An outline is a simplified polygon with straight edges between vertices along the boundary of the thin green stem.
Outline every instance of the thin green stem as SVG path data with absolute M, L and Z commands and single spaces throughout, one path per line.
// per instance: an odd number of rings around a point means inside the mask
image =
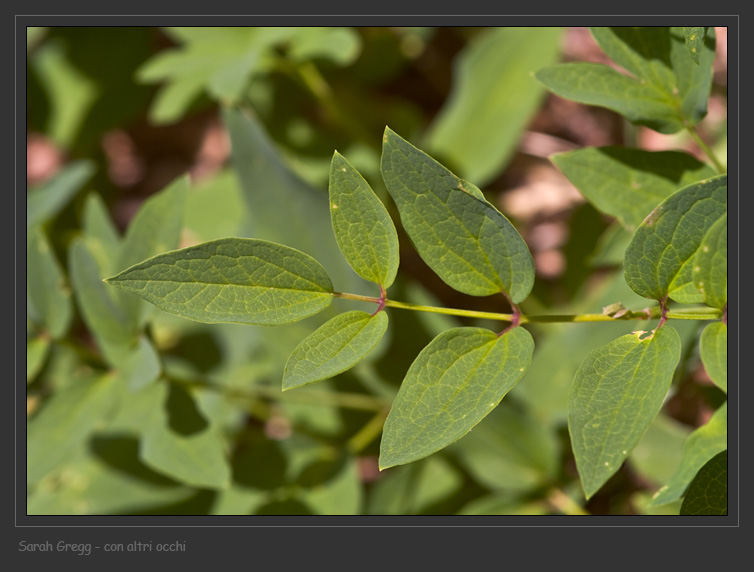
M 704 141 L 696 130 L 695 126 L 686 124 L 686 128 L 688 132 L 700 148 L 707 156 L 713 164 L 718 173 L 722 174 L 726 173 L 726 169 L 718 159 L 712 150 Z
M 388 413 L 388 407 L 379 412 L 371 419 L 355 434 L 347 441 L 347 447 L 352 454 L 357 454 L 362 451 L 379 436 L 383 429 L 384 423 Z
M 580 322 L 613 322 L 619 320 L 643 320 L 661 318 L 661 308 L 656 308 L 637 311 L 629 311 L 619 316 L 614 316 L 602 314 L 550 315 L 520 315 L 517 323 L 557 323 Z M 463 317 L 487 319 L 514 323 L 515 314 L 488 312 L 420 305 L 386 299 L 383 304 L 387 307 L 436 313 Z M 722 310 L 710 308 L 691 308 L 685 311 L 666 312 L 666 319 L 703 320 L 719 320 L 722 316 Z M 379 298 L 354 294 L 336 292 L 332 294 L 339 298 L 380 304 L 384 301 Z

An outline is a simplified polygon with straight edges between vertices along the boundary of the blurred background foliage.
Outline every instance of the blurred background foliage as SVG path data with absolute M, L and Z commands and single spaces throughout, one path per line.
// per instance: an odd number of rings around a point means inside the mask
M 395 309 L 388 334 L 368 360 L 331 380 L 283 394 L 280 390 L 284 361 L 301 339 L 333 314 L 327 312 L 294 325 L 275 328 L 198 324 L 164 313 L 103 285 L 100 279 L 157 252 L 225 236 L 256 237 L 283 243 L 313 255 L 325 266 L 337 290 L 376 295 L 344 262 L 332 235 L 326 197 L 329 163 L 336 148 L 362 173 L 398 220 L 378 172 L 381 137 L 386 124 L 482 189 L 522 233 L 534 256 L 538 281 L 522 309 L 528 313 L 594 312 L 617 301 L 634 310 L 647 304 L 626 286 L 620 268 L 629 233 L 588 203 L 547 158 L 554 153 L 590 146 L 619 145 L 649 150 L 680 149 L 704 159 L 687 134 L 665 135 L 630 124 L 613 112 L 548 95 L 531 72 L 563 60 L 610 63 L 585 28 L 207 28 L 63 27 L 27 29 L 27 512 L 35 514 L 678 514 L 678 503 L 651 508 L 646 501 L 678 468 L 685 440 L 725 399 L 700 366 L 697 323 L 678 323 L 685 349 L 669 402 L 622 469 L 586 504 L 581 492 L 566 430 L 567 394 L 575 370 L 590 350 L 646 323 L 532 325 L 537 347 L 531 369 L 505 401 L 464 439 L 422 461 L 378 472 L 376 463 L 382 422 L 409 364 L 434 335 L 451 326 L 489 323 Z M 401 268 L 391 299 L 506 312 L 497 299 L 467 297 L 445 286 L 424 264 L 401 233 Z M 722 157 L 726 157 L 726 28 L 717 28 L 718 49 L 709 112 L 699 131 Z M 359 309 L 358 303 L 335 300 L 332 310 Z

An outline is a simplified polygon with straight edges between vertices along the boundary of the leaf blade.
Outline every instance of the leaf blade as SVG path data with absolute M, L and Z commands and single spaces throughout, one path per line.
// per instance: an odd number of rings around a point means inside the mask
M 331 163 L 329 188 L 331 221 L 338 246 L 351 267 L 363 278 L 376 283 L 386 290 L 394 282 L 399 264 L 399 247 L 396 229 L 386 209 L 369 185 L 353 166 L 336 150 Z
M 366 357 L 374 348 L 385 333 L 388 323 L 387 313 L 380 312 L 373 316 L 363 311 L 351 311 L 334 317 L 312 333 L 299 344 L 291 355 L 285 367 L 282 386 L 284 390 L 295 388 L 332 377 L 349 369 Z
M 672 381 L 672 376 L 680 357 L 681 346 L 679 334 L 672 327 L 662 327 L 649 339 L 639 340 L 639 332 L 623 336 L 589 354 L 576 373 L 569 397 L 568 427 L 578 470 L 587 499 L 597 492 L 620 467 L 659 411 Z
M 700 302 L 703 298 L 692 284 L 692 270 L 694 257 L 705 236 L 715 222 L 727 212 L 727 175 L 722 175 L 687 186 L 672 195 L 653 210 L 635 232 L 625 254 L 625 275 L 627 283 L 638 294 L 644 297 L 659 300 L 668 295 L 678 302 Z
M 332 298 L 332 284 L 324 268 L 309 255 L 289 247 L 256 239 L 227 238 L 208 242 L 155 256 L 134 266 L 107 280 L 112 285 L 139 295 L 164 310 L 192 320 L 208 323 L 226 322 L 260 325 L 278 325 L 295 322 L 317 313 L 330 305 Z
M 55 178 L 27 195 L 27 229 L 39 223 L 43 223 L 49 220 L 65 207 L 82 186 L 91 176 L 95 171 L 94 163 L 90 161 L 77 161 L 65 167 Z
M 713 224 L 705 235 L 697 251 L 693 264 L 693 283 L 696 288 L 703 296 L 703 302 L 709 306 L 723 309 L 727 304 L 727 212 Z
M 447 446 L 466 434 L 494 408 L 521 378 L 531 362 L 534 344 L 530 334 L 524 328 L 516 328 L 498 337 L 493 332 L 480 328 L 455 328 L 439 334 L 417 357 L 409 369 L 394 402 L 385 424 L 380 448 L 379 467 L 383 469 L 421 459 Z
M 650 506 L 656 506 L 666 504 L 680 499 L 684 494 L 689 484 L 701 468 L 712 458 L 717 454 L 727 449 L 727 401 L 717 410 L 706 424 L 693 431 L 689 436 L 684 445 L 683 457 L 680 465 L 670 480 L 653 495 Z
M 713 169 L 686 153 L 674 151 L 660 151 L 656 152 L 620 147 L 583 148 L 554 155 L 549 158 L 591 203 L 602 212 L 618 218 L 624 228 L 633 231 L 658 204 L 682 187 L 716 175 Z
M 700 338 L 700 351 L 701 359 L 707 373 L 712 381 L 720 388 L 727 393 L 727 324 L 720 322 L 713 322 L 705 327 Z
M 505 292 L 515 304 L 525 299 L 533 287 L 534 275 L 533 260 L 526 244 L 517 231 L 501 213 L 485 200 L 478 188 L 459 178 L 433 159 L 386 127 L 383 143 L 381 169 L 385 183 L 398 208 L 403 226 L 423 260 L 452 288 L 471 295 L 481 296 Z
M 727 515 L 727 449 L 708 461 L 699 471 L 689 486 L 683 501 L 680 511 L 680 515 Z
M 40 227 L 36 226 L 27 233 L 27 292 L 38 318 L 53 338 L 57 339 L 65 335 L 73 319 L 73 309 L 71 301 L 71 292 L 63 271 L 53 252 L 49 241 Z

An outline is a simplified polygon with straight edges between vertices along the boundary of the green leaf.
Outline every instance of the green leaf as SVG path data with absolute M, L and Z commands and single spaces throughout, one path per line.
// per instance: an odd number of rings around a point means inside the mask
M 44 364 L 50 348 L 50 340 L 46 337 L 40 335 L 27 339 L 26 371 L 27 383 L 32 382 Z
M 185 318 L 208 323 L 226 322 L 262 325 L 278 325 L 292 323 L 317 313 L 330 305 L 332 298 L 332 284 L 323 267 L 309 255 L 289 247 L 256 239 L 228 238 L 208 242 L 156 256 L 133 266 L 106 281 L 111 284 L 126 291 L 138 294 L 161 309 Z
M 361 42 L 360 37 L 356 31 L 350 28 L 342 27 L 335 28 L 321 27 L 303 27 L 297 29 L 297 33 L 291 38 L 288 53 L 291 59 L 300 62 L 320 58 L 329 60 L 339 65 L 344 66 L 350 64 L 357 59 L 361 50 Z
M 670 386 L 673 374 L 680 358 L 681 344 L 678 333 L 671 327 L 665 326 L 656 331 L 651 338 L 640 339 L 641 332 L 625 335 L 589 354 L 576 373 L 569 398 L 568 426 L 577 467 L 587 499 L 597 492 L 618 469 L 642 436 L 659 411 Z
M 27 292 L 39 320 L 53 338 L 57 339 L 65 335 L 71 323 L 73 316 L 73 310 L 71 302 L 71 293 L 63 272 L 42 229 L 38 226 L 31 229 L 27 234 Z
M 521 378 L 531 362 L 534 344 L 530 334 L 523 328 L 516 328 L 500 336 L 486 329 L 466 327 L 447 330 L 432 340 L 417 357 L 409 369 L 396 397 L 384 426 L 379 459 L 380 469 L 408 463 L 428 456 L 460 439 L 493 410 Z
M 684 445 L 683 457 L 680 465 L 670 480 L 654 494 L 651 505 L 655 506 L 669 503 L 681 498 L 689 484 L 700 469 L 715 455 L 727 449 L 727 402 L 720 407 L 706 424 L 692 432 Z
M 332 473 L 332 465 L 340 465 L 339 469 L 334 474 L 327 474 L 329 478 L 317 479 L 298 493 L 297 497 L 317 514 L 326 515 L 355 515 L 360 514 L 361 510 L 363 491 L 363 486 L 360 480 L 357 460 L 349 457 L 342 462 L 321 462 L 308 469 L 319 469 L 324 472 Z
M 111 294 L 111 290 L 103 283 L 100 269 L 86 242 L 81 238 L 77 238 L 72 241 L 69 251 L 69 267 L 71 280 L 82 317 L 98 346 L 108 361 L 113 365 L 117 362 L 124 348 L 128 348 L 136 343 L 136 332 L 133 328 Z
M 702 51 L 706 34 L 707 27 L 683 27 L 685 43 L 687 49 L 693 61 L 698 65 L 700 62 L 700 55 Z
M 652 422 L 643 436 L 629 456 L 628 462 L 635 471 L 642 476 L 659 485 L 667 481 L 673 474 L 680 464 L 682 457 L 684 443 L 691 431 L 688 426 L 675 420 L 661 412 Z
M 287 362 L 283 376 L 283 391 L 332 377 L 349 369 L 366 357 L 374 348 L 385 333 L 388 323 L 387 315 L 384 311 L 373 315 L 360 311 L 352 311 L 336 316 L 321 326 L 298 345 Z
M 485 200 L 479 189 L 457 177 L 433 159 L 386 127 L 383 143 L 381 169 L 385 183 L 398 208 L 404 228 L 424 261 L 450 286 L 467 294 L 481 296 L 504 292 L 515 304 L 525 299 L 533 287 L 534 275 L 533 260 L 526 244 L 513 226 L 501 213 Z
M 296 176 L 281 158 L 272 141 L 257 117 L 250 111 L 227 109 L 222 116 L 231 136 L 234 167 L 240 180 L 249 218 L 250 236 L 274 242 L 283 243 L 294 248 L 307 252 L 327 267 L 329 275 L 342 290 L 352 292 L 365 284 L 352 270 L 340 252 L 332 229 L 329 203 L 326 192 L 311 186 Z
M 535 76 L 549 89 L 560 96 L 583 103 L 605 107 L 623 115 L 631 122 L 649 127 L 663 133 L 673 133 L 695 124 L 705 116 L 712 78 L 712 63 L 714 59 L 714 35 L 708 36 L 700 55 L 700 64 L 696 65 L 689 57 L 681 28 L 653 27 L 623 27 L 617 28 L 597 27 L 590 30 L 600 46 L 612 59 L 636 77 L 629 77 L 606 65 L 589 63 L 568 63 L 542 68 Z
M 702 302 L 702 296 L 692 284 L 692 269 L 697 250 L 705 240 L 706 235 L 717 221 L 727 213 L 727 176 L 723 175 L 692 184 L 676 192 L 654 209 L 636 230 L 625 256 L 625 275 L 627 283 L 635 292 L 644 297 L 659 300 L 668 295 L 674 300 L 683 303 Z
M 455 454 L 476 481 L 494 491 L 528 491 L 545 484 L 558 473 L 559 443 L 555 430 L 543 424 L 526 412 L 507 404 L 505 400 L 465 437 L 449 447 L 448 452 Z
M 703 296 L 703 302 L 709 306 L 723 309 L 727 304 L 727 212 L 709 228 L 698 249 L 694 260 L 692 273 L 694 286 Z
M 123 349 L 117 355 L 115 364 L 119 369 L 119 375 L 131 390 L 135 391 L 151 383 L 157 379 L 162 371 L 160 358 L 155 348 L 146 336 L 140 335 L 136 344 Z
M 454 61 L 453 82 L 450 95 L 428 131 L 426 145 L 430 152 L 448 160 L 463 177 L 483 185 L 504 169 L 516 148 L 523 131 L 542 102 L 544 91 L 531 75 L 537 69 L 556 62 L 562 29 L 542 27 L 507 27 L 487 30 L 476 36 Z
M 519 499 L 512 496 L 508 493 L 493 493 L 474 500 L 465 505 L 455 514 L 463 515 L 548 515 L 549 509 L 545 502 L 537 501 L 528 501 L 525 499 Z
M 714 457 L 704 465 L 689 486 L 683 501 L 680 512 L 681 515 L 727 515 L 727 466 L 728 462 L 727 449 Z
M 550 159 L 591 203 L 601 212 L 616 217 L 626 229 L 633 231 L 658 204 L 679 189 L 697 181 L 715 176 L 713 169 L 686 153 L 674 151 L 664 151 L 654 152 L 621 147 L 601 147 L 597 148 L 586 148 L 554 155 Z
M 225 452 L 226 445 L 220 432 L 213 425 L 209 424 L 197 409 L 192 397 L 187 391 L 174 385 L 154 384 L 145 389 L 151 396 L 150 402 L 151 408 L 143 413 L 144 424 L 141 437 L 140 456 L 142 461 L 156 471 L 189 485 L 206 488 L 224 488 L 230 485 L 231 470 Z
M 242 227 L 246 214 L 240 188 L 235 172 L 231 168 L 227 168 L 208 180 L 199 182 L 187 195 L 184 210 L 184 229 L 192 242 L 196 243 L 231 236 L 244 236 Z
M 336 150 L 331 163 L 329 190 L 331 219 L 337 242 L 343 255 L 355 272 L 365 279 L 379 284 L 383 289 L 387 289 L 394 281 L 399 265 L 399 249 L 397 232 L 386 209 L 369 185 L 354 167 L 341 155 Z
M 30 189 L 27 196 L 27 229 L 39 223 L 45 223 L 63 209 L 91 176 L 94 172 L 94 163 L 90 161 L 77 161 L 68 165 L 52 179 L 39 187 Z
M 87 197 L 83 213 L 82 227 L 86 242 L 90 251 L 95 257 L 99 266 L 105 274 L 115 270 L 115 266 L 119 257 L 121 241 L 120 236 L 113 222 L 101 197 L 97 193 L 92 193 Z
M 700 349 L 701 359 L 707 373 L 712 381 L 720 388 L 727 393 L 727 324 L 720 322 L 713 322 L 706 326 L 700 338 Z
M 69 457 L 82 442 L 86 439 L 102 420 L 107 418 L 116 396 L 114 380 L 111 375 L 80 380 L 56 392 L 34 417 L 27 424 L 27 483 L 34 483 Z
M 130 224 L 125 234 L 116 266 L 117 270 L 124 270 L 139 262 L 156 255 L 177 248 L 179 244 L 182 221 L 182 211 L 188 189 L 188 177 L 183 176 L 163 190 L 145 201 Z M 153 308 L 139 297 L 116 291 L 119 306 L 137 331 L 143 327 Z

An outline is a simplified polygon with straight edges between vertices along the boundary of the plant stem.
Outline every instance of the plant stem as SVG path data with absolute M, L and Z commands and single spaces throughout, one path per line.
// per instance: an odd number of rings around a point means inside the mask
M 717 158 L 712 150 L 703 140 L 694 126 L 686 124 L 687 131 L 701 149 L 707 156 L 713 164 L 718 173 L 722 174 L 726 173 L 726 169 Z
M 550 315 L 519 315 L 518 323 L 556 323 L 579 322 L 613 322 L 617 320 L 647 320 L 661 317 L 661 308 L 653 308 L 648 310 L 634 311 L 629 311 L 618 317 L 602 314 Z M 487 319 L 509 322 L 513 323 L 516 314 L 510 314 L 428 306 L 414 304 L 386 299 L 383 304 L 387 307 L 436 313 L 463 317 Z M 716 320 L 721 318 L 722 310 L 711 308 L 692 308 L 686 311 L 666 312 L 666 319 L 701 320 Z M 380 304 L 384 302 L 379 298 L 354 294 L 336 292 L 332 294 L 339 298 Z
M 354 435 L 347 441 L 347 447 L 352 454 L 357 454 L 364 450 L 382 431 L 388 412 L 388 407 L 379 412 L 369 421 Z

